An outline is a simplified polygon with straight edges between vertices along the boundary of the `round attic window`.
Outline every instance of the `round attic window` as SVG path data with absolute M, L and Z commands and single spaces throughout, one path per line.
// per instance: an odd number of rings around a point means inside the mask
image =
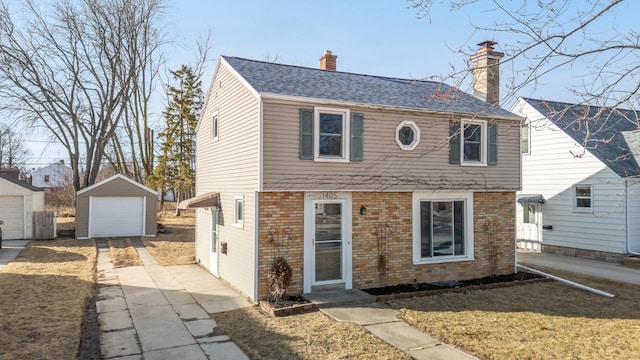
M 420 141 L 420 130 L 414 121 L 408 120 L 403 120 L 396 128 L 396 141 L 402 150 L 414 150 Z

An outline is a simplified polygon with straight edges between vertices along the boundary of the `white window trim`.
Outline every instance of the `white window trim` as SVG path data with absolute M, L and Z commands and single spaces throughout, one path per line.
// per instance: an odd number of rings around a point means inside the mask
M 233 223 L 234 227 L 243 228 L 244 226 L 244 216 L 246 212 L 245 210 L 244 201 L 244 196 L 242 195 L 234 195 L 233 210 L 234 217 L 233 219 Z M 237 206 L 238 202 L 242 203 L 242 215 L 241 213 L 242 219 L 238 220 Z
M 589 183 L 581 183 L 572 185 L 572 211 L 578 213 L 594 213 L 594 191 L 593 184 Z M 576 187 L 586 187 L 587 185 L 590 189 L 591 196 L 590 197 L 591 203 L 591 207 L 588 208 L 584 207 L 577 207 L 577 200 L 578 198 L 576 194 Z
M 474 234 L 473 193 L 465 192 L 456 193 L 454 192 L 413 192 L 412 217 L 413 241 L 413 265 L 469 261 L 474 261 Z M 421 258 L 421 234 L 420 203 L 423 201 L 465 201 L 465 243 L 466 255 L 441 256 L 428 258 Z
M 397 143 L 401 150 L 406 151 L 410 151 L 415 149 L 420 142 L 420 129 L 414 121 L 410 120 L 403 120 L 396 128 L 395 134 L 395 138 Z M 411 127 L 414 132 L 414 142 L 408 145 L 405 145 L 400 141 L 399 136 L 399 131 L 406 126 Z
M 530 155 L 531 153 L 531 124 L 529 123 L 523 123 L 521 126 L 521 137 L 522 135 L 522 127 L 526 127 L 528 130 L 527 134 L 528 136 L 528 147 L 527 152 L 523 152 L 522 145 L 522 138 L 520 142 L 521 146 L 521 154 L 524 155 Z
M 461 119 L 460 136 L 460 164 L 463 166 L 487 166 L 488 146 L 488 137 L 487 120 L 481 120 Z M 464 134 L 465 124 L 470 124 L 481 125 L 481 153 L 480 157 L 482 159 L 479 161 L 464 160 Z
M 219 140 L 219 120 L 218 111 L 215 111 L 211 116 L 211 131 L 212 141 L 215 142 Z
M 350 110 L 348 109 L 321 107 L 314 107 L 314 161 L 319 162 L 350 162 Z M 320 146 L 319 142 L 320 132 L 320 126 L 319 117 L 320 113 L 340 114 L 343 115 L 342 153 L 342 157 L 320 156 Z

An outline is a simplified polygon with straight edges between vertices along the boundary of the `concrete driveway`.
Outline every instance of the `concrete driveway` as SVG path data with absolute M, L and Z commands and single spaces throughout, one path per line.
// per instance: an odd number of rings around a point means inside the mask
M 538 252 L 519 250 L 517 254 L 518 263 L 532 268 L 543 267 L 572 272 L 597 277 L 640 285 L 640 269 L 628 268 L 616 263 L 611 263 L 595 260 Z
M 20 252 L 26 247 L 30 240 L 2 240 L 2 247 L 0 250 L 0 271 L 10 262 L 17 257 Z

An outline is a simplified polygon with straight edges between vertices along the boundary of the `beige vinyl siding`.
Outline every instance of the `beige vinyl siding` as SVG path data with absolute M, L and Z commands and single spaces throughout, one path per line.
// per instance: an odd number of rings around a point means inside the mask
M 219 67 L 213 80 L 205 107 L 198 128 L 196 154 L 196 193 L 220 192 L 219 241 L 228 243 L 228 254 L 219 254 L 219 275 L 239 290 L 253 298 L 254 294 L 255 266 L 255 193 L 259 188 L 259 101 L 223 63 Z M 196 257 L 202 266 L 210 268 L 211 214 L 209 210 L 198 209 L 196 213 Z M 244 225 L 241 229 L 233 225 L 234 211 L 234 196 L 244 195 Z M 211 121 L 215 111 L 218 116 L 218 140 L 214 142 L 212 136 Z
M 513 109 L 527 118 L 531 126 L 531 154 L 523 154 L 523 194 L 542 194 L 546 200 L 542 207 L 544 225 L 554 227 L 543 231 L 543 244 L 573 248 L 619 253 L 624 253 L 626 245 L 626 209 L 625 186 L 623 180 L 588 151 L 583 153 L 583 149 L 571 138 L 530 106 L 520 99 Z M 573 186 L 577 184 L 590 184 L 592 188 L 593 213 L 573 212 Z M 572 154 L 584 154 L 579 157 Z
M 313 104 L 295 103 L 279 100 L 267 100 L 263 106 L 264 127 L 263 186 L 265 191 L 343 190 L 364 191 L 412 191 L 417 189 L 426 190 L 517 190 L 520 186 L 520 123 L 516 121 L 495 121 L 498 125 L 498 165 L 477 167 L 449 164 L 449 121 L 453 119 L 459 121 L 459 117 L 431 115 L 417 112 L 405 112 L 349 108 L 353 112 L 364 112 L 364 161 L 345 163 L 315 162 L 311 160 L 299 160 L 299 108 L 313 108 Z M 395 139 L 396 127 L 404 120 L 413 120 L 421 130 L 420 144 L 412 151 L 401 151 Z M 345 108 L 334 105 L 330 107 Z
M 155 236 L 157 233 L 157 199 L 156 195 L 121 178 L 114 178 L 114 179 L 78 195 L 76 199 L 76 238 L 85 238 L 89 236 L 88 230 L 89 216 L 89 197 L 145 197 L 146 214 L 145 221 L 145 236 Z

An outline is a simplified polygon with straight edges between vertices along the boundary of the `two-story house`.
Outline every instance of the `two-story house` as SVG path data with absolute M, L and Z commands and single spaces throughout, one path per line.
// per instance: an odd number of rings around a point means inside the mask
M 41 168 L 34 170 L 31 175 L 31 181 L 34 186 L 47 190 L 55 188 L 58 188 L 69 185 L 71 182 L 72 171 L 70 167 L 64 163 L 64 159 Z
M 520 247 L 548 252 L 620 262 L 626 254 L 640 254 L 640 168 L 638 164 L 640 153 L 640 133 L 637 128 L 640 111 L 526 98 L 519 98 L 511 110 L 524 117 L 522 143 L 522 171 L 523 177 L 522 192 L 518 194 L 517 239 Z
M 285 257 L 292 269 L 293 279 L 288 294 L 313 292 L 323 289 L 367 288 L 409 283 L 469 279 L 515 272 L 515 193 L 520 187 L 520 118 L 497 106 L 499 77 L 498 64 L 502 54 L 493 50 L 494 42 L 485 42 L 473 58 L 476 97 L 440 82 L 392 78 L 336 71 L 336 56 L 327 50 L 320 60 L 320 69 L 302 67 L 224 56 L 220 57 L 197 129 L 196 172 L 196 197 L 182 202 L 180 206 L 196 208 L 196 258 L 199 263 L 255 301 L 268 298 L 267 274 L 276 257 Z

